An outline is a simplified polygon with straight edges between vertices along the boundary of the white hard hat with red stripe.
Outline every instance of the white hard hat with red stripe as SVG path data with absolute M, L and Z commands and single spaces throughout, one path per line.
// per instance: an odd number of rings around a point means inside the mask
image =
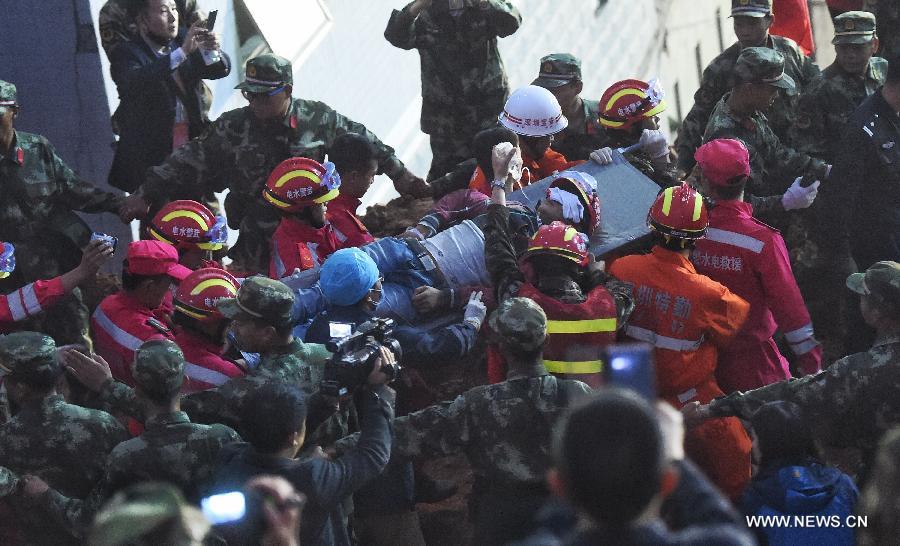
M 538 137 L 552 135 L 565 129 L 568 124 L 567 118 L 563 115 L 559 103 L 553 94 L 545 88 L 533 85 L 528 85 L 517 90 L 509 97 L 499 118 L 500 124 L 521 136 Z

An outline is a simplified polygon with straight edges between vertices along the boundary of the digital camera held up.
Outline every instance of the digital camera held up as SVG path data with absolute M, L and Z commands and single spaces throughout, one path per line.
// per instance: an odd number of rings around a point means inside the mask
M 375 318 L 360 325 L 354 333 L 340 339 L 331 341 L 326 344 L 327 349 L 333 353 L 332 359 L 325 365 L 324 378 L 320 386 L 320 392 L 328 396 L 341 397 L 349 394 L 358 387 L 364 384 L 372 370 L 375 360 L 379 358 L 382 345 L 393 352 L 397 362 L 391 365 L 384 365 L 381 371 L 388 375 L 390 381 L 398 378 L 401 370 L 399 363 L 402 357 L 402 352 L 399 342 L 390 336 L 394 326 L 394 320 L 382 318 Z

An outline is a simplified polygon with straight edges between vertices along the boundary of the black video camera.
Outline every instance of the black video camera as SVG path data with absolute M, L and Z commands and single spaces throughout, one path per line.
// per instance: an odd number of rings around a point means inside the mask
M 394 320 L 383 318 L 374 318 L 360 325 L 355 332 L 346 337 L 326 343 L 326 348 L 334 354 L 325 367 L 323 380 L 320 385 L 320 392 L 326 396 L 340 397 L 350 394 L 353 390 L 365 383 L 379 354 L 379 349 L 384 346 L 394 353 L 396 360 L 395 364 L 382 366 L 382 370 L 392 381 L 399 376 L 401 369 L 399 363 L 402 356 L 402 351 L 399 342 L 390 336 L 394 326 Z

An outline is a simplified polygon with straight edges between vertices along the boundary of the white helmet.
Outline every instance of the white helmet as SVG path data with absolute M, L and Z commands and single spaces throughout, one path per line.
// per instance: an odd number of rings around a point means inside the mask
M 545 88 L 533 85 L 528 85 L 517 90 L 509 97 L 499 118 L 500 124 L 519 135 L 537 137 L 552 135 L 561 131 L 567 127 L 568 123 L 555 96 Z

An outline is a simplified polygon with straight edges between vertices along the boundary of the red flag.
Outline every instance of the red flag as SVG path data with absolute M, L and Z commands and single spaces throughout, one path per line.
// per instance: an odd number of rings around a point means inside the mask
M 790 38 L 797 42 L 803 52 L 807 55 L 811 54 L 815 49 L 807 0 L 773 0 L 774 21 L 769 33 Z

